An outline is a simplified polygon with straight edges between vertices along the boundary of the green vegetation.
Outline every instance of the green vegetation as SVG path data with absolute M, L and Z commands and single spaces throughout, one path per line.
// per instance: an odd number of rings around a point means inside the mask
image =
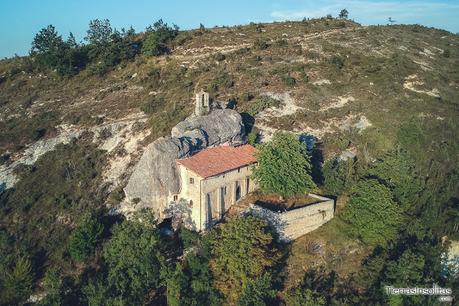
M 325 299 L 315 292 L 309 289 L 296 288 L 290 292 L 286 299 L 288 305 L 297 306 L 321 306 L 325 305 Z
M 119 31 L 111 26 L 110 22 L 107 18 L 103 20 L 95 19 L 90 21 L 88 30 L 85 39 L 88 43 L 87 45 L 77 43 L 71 32 L 65 42 L 58 33 L 53 25 L 49 25 L 38 32 L 33 39 L 30 55 L 36 59 L 38 69 L 56 69 L 57 73 L 62 76 L 71 76 L 77 74 L 86 67 L 93 73 L 101 75 L 105 74 L 108 70 L 124 61 L 131 60 L 141 53 L 150 56 L 157 56 L 167 53 L 169 49 L 168 46 L 171 42 L 178 34 L 178 26 L 170 27 L 160 19 L 146 29 L 146 38 L 142 41 L 135 32 L 133 28 L 126 30 L 124 28 Z
M 2 304 L 18 304 L 26 300 L 32 292 L 33 278 L 32 265 L 29 259 L 25 257 L 14 257 L 10 256 L 2 256 L 0 270 L 1 277 L 0 278 L 0 299 Z M 2 245 L 2 254 L 6 254 L 8 253 L 3 253 L 5 250 Z
M 83 261 L 87 260 L 94 251 L 97 244 L 103 233 L 104 228 L 99 217 L 96 215 L 88 215 L 83 218 L 78 226 L 72 233 L 70 237 L 69 244 L 69 250 L 71 257 L 75 260 L 79 261 Z
M 226 301 L 230 302 L 236 302 L 241 298 L 241 294 L 245 294 L 244 290 L 255 291 L 259 286 L 266 287 L 266 280 L 256 280 L 260 283 L 250 283 L 250 280 L 254 280 L 262 276 L 270 270 L 275 264 L 278 257 L 277 251 L 273 243 L 273 236 L 264 221 L 253 217 L 237 218 L 231 222 L 217 227 L 214 235 L 211 239 L 212 250 L 211 251 L 212 257 L 210 262 L 210 266 L 213 274 L 216 288 L 224 295 Z
M 250 100 L 252 99 L 247 99 L 247 101 L 250 101 L 246 106 L 243 110 L 247 112 L 249 115 L 254 116 L 266 109 L 269 108 L 276 108 L 281 106 L 281 102 L 279 100 L 272 98 L 268 96 L 261 96 L 251 101 Z
M 168 45 L 178 34 L 178 26 L 174 25 L 171 27 L 164 23 L 162 19 L 160 19 L 151 26 L 147 27 L 146 32 L 146 38 L 143 44 L 142 49 L 142 54 L 150 56 L 156 56 L 170 52 L 169 51 Z
M 262 191 L 266 193 L 275 193 L 285 197 L 303 194 L 311 190 L 315 185 L 311 177 L 311 168 L 310 159 L 305 146 L 297 137 L 292 134 L 286 133 L 276 133 L 270 142 L 259 146 L 259 151 L 257 156 L 258 164 L 253 171 L 253 176 L 257 181 Z
M 112 237 L 104 247 L 104 259 L 107 265 L 108 272 L 107 279 L 109 288 L 113 291 L 114 299 L 132 305 L 142 304 L 148 291 L 153 288 L 158 288 L 160 283 L 160 274 L 161 266 L 164 265 L 164 259 L 160 252 L 160 245 L 158 231 L 155 226 L 152 216 L 146 213 L 133 217 L 139 220 L 126 221 L 121 224 L 114 227 Z
M 324 163 L 322 170 L 324 179 L 323 189 L 328 193 L 333 195 L 337 195 L 349 191 L 349 190 L 353 183 L 355 175 L 355 163 L 354 159 L 348 159 L 344 161 L 330 160 Z
M 384 245 L 389 241 L 395 239 L 402 220 L 400 209 L 392 199 L 392 194 L 389 188 L 381 184 L 375 180 L 361 180 L 354 187 L 351 194 L 351 199 L 342 218 L 352 224 L 356 235 L 364 242 L 371 245 L 379 244 Z

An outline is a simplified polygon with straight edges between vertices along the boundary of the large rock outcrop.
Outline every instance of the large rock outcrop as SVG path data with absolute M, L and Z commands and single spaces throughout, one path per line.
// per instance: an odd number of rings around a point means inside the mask
M 236 111 L 229 109 L 218 109 L 205 116 L 192 116 L 176 125 L 172 130 L 171 137 L 164 137 L 156 140 L 147 147 L 140 160 L 136 166 L 124 190 L 126 198 L 121 208 L 122 212 L 127 212 L 145 208 L 151 209 L 159 219 L 163 218 L 170 204 L 169 200 L 172 195 L 180 192 L 180 178 L 174 160 L 186 157 L 206 147 L 227 143 L 242 143 L 244 132 L 244 127 L 241 116 Z

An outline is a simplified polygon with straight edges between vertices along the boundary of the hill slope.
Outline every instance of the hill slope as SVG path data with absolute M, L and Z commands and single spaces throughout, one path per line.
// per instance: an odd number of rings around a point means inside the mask
M 169 134 L 172 127 L 192 113 L 194 106 L 194 91 L 204 87 L 216 100 L 228 102 L 247 119 L 247 126 L 262 141 L 267 140 L 276 129 L 315 136 L 320 149 L 319 162 L 345 154 L 355 155 L 363 166 L 399 148 L 400 141 L 417 153 L 416 170 L 449 196 L 457 191 L 457 181 L 446 181 L 448 177 L 457 177 L 458 156 L 459 74 L 459 36 L 443 31 L 416 26 L 375 26 L 363 27 L 350 21 L 321 19 L 312 21 L 262 24 L 181 32 L 172 46 L 171 54 L 154 57 L 138 56 L 131 61 L 123 62 L 103 76 L 94 75 L 87 69 L 72 77 L 62 78 L 52 71 L 37 71 L 29 57 L 0 61 L 0 191 L 15 186 L 1 193 L 0 234 L 13 237 L 15 247 L 33 254 L 32 260 L 38 263 L 37 279 L 41 277 L 47 266 L 60 266 L 70 274 L 77 273 L 66 260 L 68 235 L 87 211 L 117 206 L 123 197 L 122 190 L 132 169 L 147 144 L 159 137 Z M 328 228 L 317 235 L 331 235 Z M 304 262 L 294 262 L 294 267 L 302 266 Z

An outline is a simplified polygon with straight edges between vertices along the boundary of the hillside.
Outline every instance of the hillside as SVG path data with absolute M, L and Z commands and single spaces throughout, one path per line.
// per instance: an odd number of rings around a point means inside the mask
M 288 22 L 181 31 L 170 46 L 170 54 L 158 56 L 140 55 L 129 61 L 122 62 L 102 76 L 85 69 L 74 76 L 61 77 L 54 71 L 36 70 L 30 57 L 0 60 L 0 226 L 2 239 L 16 241 L 6 247 L 31 253 L 32 262 L 37 264 L 35 279 L 40 281 L 48 267 L 59 266 L 69 276 L 81 275 L 84 265 L 68 262 L 68 236 L 87 211 L 118 207 L 124 196 L 123 191 L 133 167 L 147 145 L 157 138 L 170 134 L 171 128 L 191 114 L 194 108 L 194 93 L 202 87 L 218 101 L 227 102 L 245 117 L 247 130 L 257 134 L 259 142 L 267 141 L 277 129 L 312 136 L 316 139 L 315 158 L 321 163 L 347 154 L 358 159 L 357 172 L 394 151 L 408 149 L 416 158 L 416 173 L 445 197 L 442 203 L 457 195 L 459 135 L 459 37 L 448 32 L 416 25 L 362 26 L 351 21 L 325 18 L 300 22 Z M 343 236 L 341 230 L 347 226 L 337 221 L 292 246 L 294 256 L 289 261 L 287 286 L 293 286 L 302 277 L 294 271 L 308 269 L 312 256 L 302 254 L 305 247 L 313 238 L 324 243 L 335 238 L 334 230 L 340 232 L 336 244 L 329 245 L 329 267 L 346 276 L 358 271 L 362 259 L 371 252 L 372 248 Z M 348 200 L 346 194 L 339 197 L 340 210 Z M 314 266 L 323 259 L 316 256 Z M 350 264 L 342 264 L 347 256 Z M 87 265 L 97 265 L 95 260 Z

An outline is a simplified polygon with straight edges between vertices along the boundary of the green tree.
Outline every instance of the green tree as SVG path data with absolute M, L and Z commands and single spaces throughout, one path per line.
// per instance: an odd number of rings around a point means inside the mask
M 82 289 L 82 298 L 85 304 L 89 306 L 101 306 L 108 305 L 112 306 L 117 305 L 122 305 L 122 300 L 119 298 L 113 297 L 113 292 L 111 291 L 103 273 L 99 273 L 95 278 L 90 279 L 86 285 Z
M 160 276 L 161 269 L 165 264 L 164 258 L 161 254 L 161 246 L 159 234 L 153 216 L 147 212 L 142 212 L 137 215 L 114 227 L 112 238 L 106 243 L 103 254 L 108 270 L 108 284 L 116 297 L 117 297 L 125 303 L 131 305 L 138 305 L 144 302 L 148 291 L 159 287 L 161 281 Z
M 93 254 L 94 250 L 102 235 L 104 227 L 99 218 L 96 214 L 89 214 L 82 219 L 76 229 L 72 233 L 70 237 L 69 246 L 69 251 L 72 258 L 77 261 L 85 261 Z
M 42 301 L 40 301 L 39 305 L 48 306 L 56 306 L 65 305 L 64 298 L 65 293 L 65 289 L 63 281 L 59 271 L 55 269 L 51 269 L 46 273 L 43 284 L 46 291 L 46 295 Z
M 412 287 L 417 285 L 421 285 L 424 277 L 423 273 L 425 264 L 425 260 L 423 255 L 414 253 L 412 250 L 407 250 L 395 261 L 389 261 L 387 264 L 387 268 L 385 274 L 385 281 L 389 284 L 395 287 Z
M 170 26 L 161 19 L 146 28 L 146 38 L 143 44 L 142 53 L 149 56 L 155 56 L 163 54 L 170 52 L 167 44 L 175 38 L 178 34 L 179 29 L 177 25 Z
M 87 48 L 78 45 L 72 33 L 70 33 L 67 41 L 64 41 L 53 26 L 49 25 L 48 27 L 42 29 L 34 38 L 30 54 L 35 58 L 39 66 L 43 68 L 49 68 L 56 69 L 57 73 L 62 76 L 73 75 L 77 73 L 86 66 L 88 61 L 87 52 Z
M 288 133 L 281 133 L 277 132 L 273 137 L 271 141 L 265 144 L 259 145 L 259 150 L 257 154 L 258 164 L 253 171 L 254 178 L 256 179 L 262 191 L 268 193 L 276 193 L 284 197 L 303 194 L 311 190 L 315 185 L 311 177 L 311 169 L 310 158 L 307 152 L 305 145 L 299 141 L 295 135 Z
M 185 227 L 181 227 L 179 232 L 179 236 L 182 243 L 184 249 L 188 249 L 196 245 L 199 240 L 199 235 L 197 232 L 189 230 L 186 228 Z
M 212 247 L 210 265 L 215 281 L 216 288 L 221 291 L 229 303 L 234 303 L 238 301 L 241 295 L 250 283 L 264 274 L 276 263 L 279 257 L 277 249 L 273 242 L 273 236 L 267 225 L 264 221 L 254 217 L 251 216 L 247 217 L 239 217 L 217 227 L 212 234 L 211 241 Z
M 90 44 L 97 45 L 106 45 L 110 42 L 112 33 L 113 33 L 113 28 L 112 28 L 109 20 L 107 19 L 102 20 L 98 19 L 95 19 L 90 21 L 89 25 L 89 29 L 87 31 L 87 35 L 85 38 Z
M 168 305 L 220 305 L 221 301 L 218 293 L 213 286 L 213 284 L 209 269 L 209 260 L 206 254 L 195 254 L 191 253 L 186 255 L 185 261 L 176 265 L 175 269 L 169 269 L 166 278 L 166 285 L 167 301 Z
M 339 18 L 344 19 L 348 19 L 348 17 L 349 13 L 347 9 L 342 9 L 339 14 Z
M 357 236 L 365 243 L 373 245 L 379 244 L 384 245 L 390 240 L 395 239 L 402 223 L 403 217 L 401 210 L 393 200 L 393 196 L 389 188 L 374 179 L 363 179 L 356 184 L 352 190 L 350 201 L 343 214 L 343 219 L 353 225 L 353 233 Z
M 420 191 L 420 185 L 413 169 L 414 162 L 404 153 L 400 152 L 394 152 L 387 155 L 382 159 L 373 164 L 366 172 L 366 176 L 371 177 L 375 177 L 385 185 L 391 189 L 396 201 L 400 203 L 401 207 L 406 211 L 413 208 L 416 203 L 416 198 Z
M 169 273 L 166 282 L 166 286 L 167 304 L 170 306 L 177 306 L 184 305 L 188 304 L 188 300 L 186 296 L 186 289 L 188 280 L 180 264 L 177 264 L 175 270 Z
M 322 170 L 324 179 L 324 190 L 328 193 L 335 195 L 339 195 L 345 191 L 349 190 L 354 180 L 355 173 L 355 169 L 354 165 L 355 161 L 352 159 L 348 159 L 344 161 L 331 160 L 326 162 L 325 163 Z
M 51 67 L 53 68 L 59 66 L 64 52 L 65 44 L 62 38 L 58 33 L 53 25 L 48 25 L 47 27 L 40 30 L 35 36 L 32 43 L 32 47 L 30 52 L 31 56 L 35 57 L 38 64 L 43 67 Z
M 33 278 L 32 266 L 30 260 L 24 256 L 12 257 L 7 255 L 6 258 L 2 258 L 2 267 L 0 267 L 1 276 L 0 277 L 0 305 L 11 305 L 20 304 L 28 299 L 28 298 L 32 292 Z M 4 267 L 5 263 L 10 263 L 10 266 Z

